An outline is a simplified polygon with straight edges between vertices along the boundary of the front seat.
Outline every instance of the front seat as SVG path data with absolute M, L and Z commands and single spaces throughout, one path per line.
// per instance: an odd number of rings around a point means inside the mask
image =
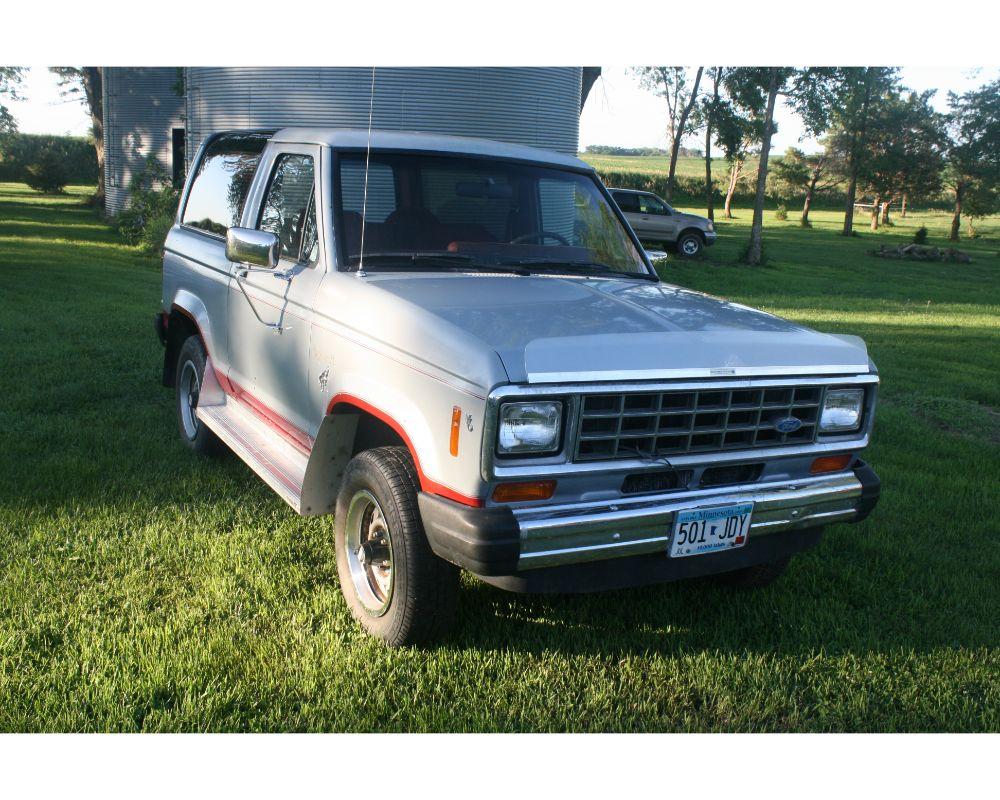
M 385 220 L 386 231 L 391 236 L 394 248 L 399 251 L 422 250 L 443 250 L 447 243 L 442 240 L 440 222 L 432 212 L 422 207 L 401 207 L 393 211 Z

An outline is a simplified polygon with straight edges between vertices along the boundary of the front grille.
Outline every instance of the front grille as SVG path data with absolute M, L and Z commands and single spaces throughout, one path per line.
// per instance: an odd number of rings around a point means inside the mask
M 575 461 L 641 458 L 812 443 L 815 439 L 824 390 L 823 386 L 786 386 L 742 389 L 704 389 L 685 391 L 618 393 L 586 395 L 582 397 L 575 455 Z M 784 434 L 775 427 L 775 422 L 793 416 L 801 422 L 801 428 Z

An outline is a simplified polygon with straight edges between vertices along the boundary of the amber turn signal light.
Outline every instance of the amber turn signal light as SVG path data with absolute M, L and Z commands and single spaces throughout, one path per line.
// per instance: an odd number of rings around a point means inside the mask
M 515 502 L 541 500 L 549 499 L 553 494 L 556 487 L 556 481 L 552 480 L 517 483 L 504 483 L 496 486 L 492 495 L 493 500 L 497 502 Z
M 458 454 L 460 429 L 461 407 L 455 406 L 452 413 L 450 433 L 450 445 L 449 449 L 450 453 L 453 457 L 457 457 Z
M 816 458 L 811 465 L 811 473 L 815 474 L 840 471 L 846 468 L 852 459 L 852 454 L 841 454 L 843 455 L 825 456 Z

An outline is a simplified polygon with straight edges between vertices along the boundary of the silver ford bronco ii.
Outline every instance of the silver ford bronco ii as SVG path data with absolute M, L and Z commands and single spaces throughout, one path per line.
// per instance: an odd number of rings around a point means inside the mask
M 493 141 L 386 131 L 291 128 L 220 133 L 205 140 L 194 162 L 164 254 L 162 307 L 155 324 L 165 349 L 163 383 L 175 389 L 180 438 L 198 454 L 227 448 L 237 454 L 300 515 L 333 514 L 333 538 L 341 587 L 352 611 L 367 631 L 396 646 L 441 635 L 456 605 L 461 567 L 493 585 L 516 591 L 595 591 L 712 574 L 738 586 L 762 586 L 777 577 L 794 554 L 818 543 L 824 524 L 862 520 L 878 501 L 880 480 L 857 455 L 869 442 L 879 378 L 860 338 L 819 333 L 765 313 L 661 282 L 615 202 L 587 164 L 569 156 Z

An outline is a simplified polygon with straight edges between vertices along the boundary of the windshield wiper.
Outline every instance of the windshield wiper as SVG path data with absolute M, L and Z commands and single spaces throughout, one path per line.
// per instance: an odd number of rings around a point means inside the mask
M 450 271 L 457 271 L 512 274 L 528 276 L 530 271 L 512 266 L 493 266 L 474 263 L 474 257 L 466 254 L 445 252 L 441 253 L 411 252 L 381 253 L 366 254 L 364 258 L 365 266 L 375 268 L 388 266 L 394 269 L 419 269 L 433 266 Z M 358 256 L 351 259 L 356 270 L 358 266 Z
M 659 281 L 658 276 L 645 273 L 634 273 L 613 269 L 607 265 L 596 262 L 580 261 L 567 261 L 555 259 L 520 259 L 515 261 L 504 261 L 504 265 L 514 265 L 523 267 L 532 272 L 556 273 L 563 272 L 574 274 L 609 276 L 655 281 Z
M 442 263 L 451 265 L 457 263 L 468 263 L 473 261 L 472 257 L 464 254 L 445 252 L 438 253 L 416 252 L 377 252 L 363 255 L 365 263 L 381 264 L 399 262 L 407 262 L 413 264 L 425 264 Z M 350 260 L 355 267 L 361 259 L 359 256 L 353 256 Z

